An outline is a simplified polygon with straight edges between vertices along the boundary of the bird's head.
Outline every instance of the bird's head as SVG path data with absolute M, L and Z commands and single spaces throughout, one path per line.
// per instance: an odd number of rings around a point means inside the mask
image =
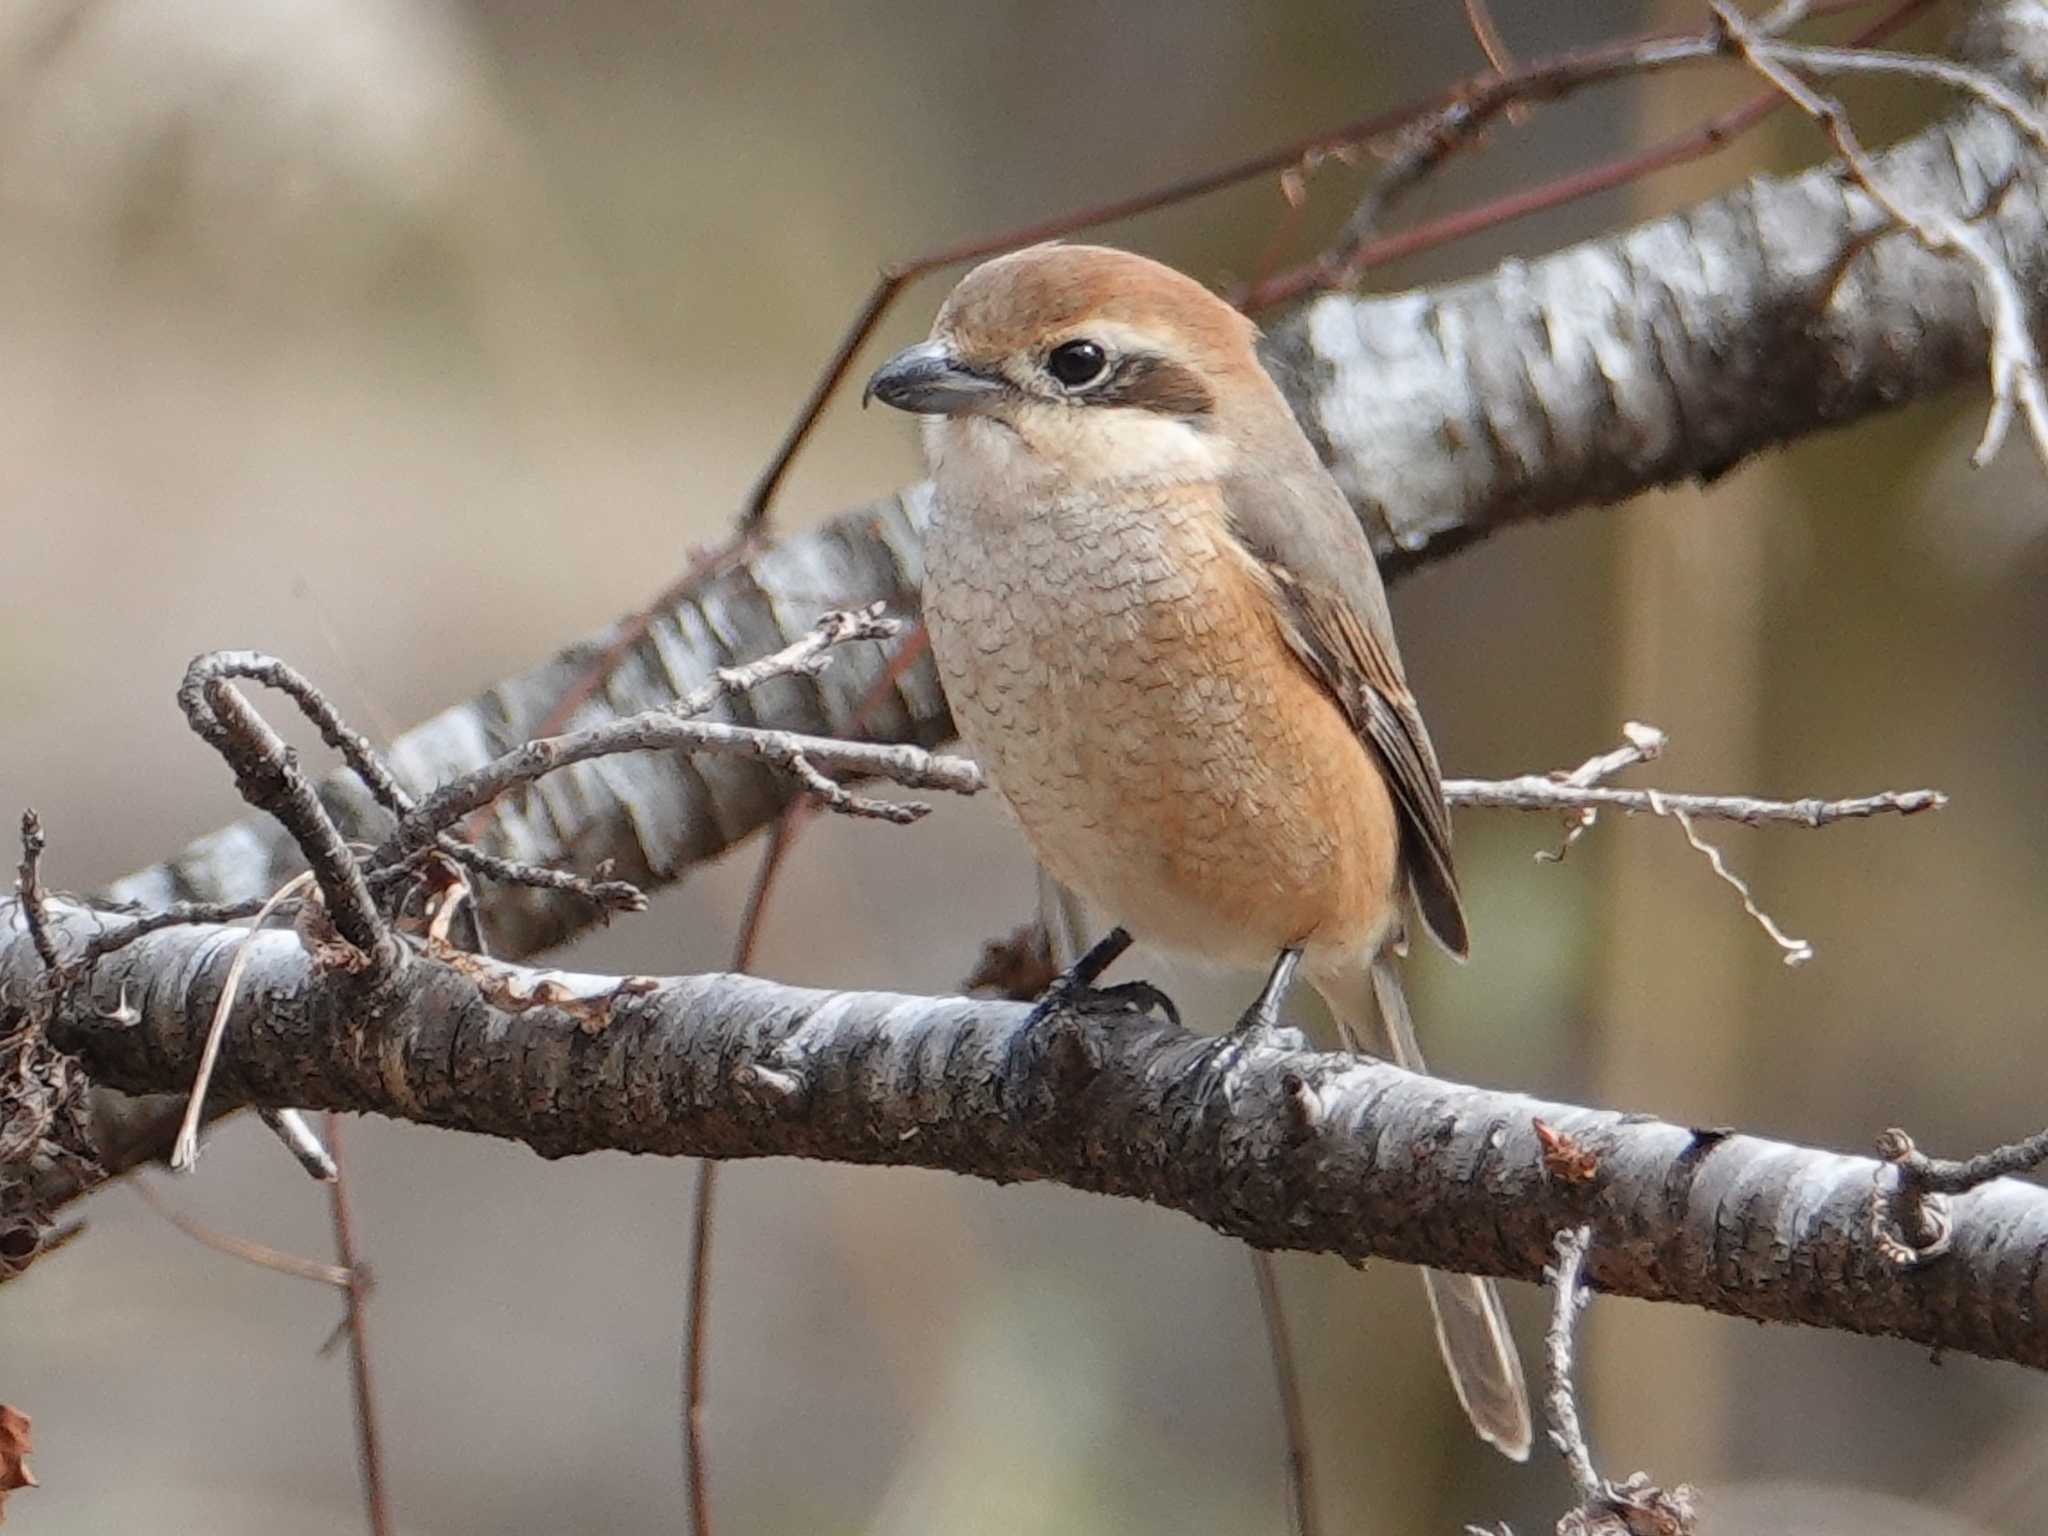
M 1192 279 L 1150 259 L 1101 246 L 1040 245 L 990 261 L 968 273 L 941 308 L 929 339 L 898 354 L 873 374 L 864 396 L 931 419 L 926 442 L 937 475 L 997 476 L 1006 484 L 1054 482 L 1077 486 L 1193 483 L 1217 479 L 1272 416 L 1293 425 L 1254 351 L 1255 330 L 1248 319 Z

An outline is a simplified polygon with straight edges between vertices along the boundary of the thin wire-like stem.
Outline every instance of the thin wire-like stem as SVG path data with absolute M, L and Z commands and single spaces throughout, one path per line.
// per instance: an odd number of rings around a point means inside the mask
M 212 1228 L 171 1205 L 140 1172 L 128 1183 L 152 1210 L 173 1227 L 204 1246 L 247 1263 L 295 1278 L 314 1281 L 345 1291 L 350 1284 L 347 1266 L 317 1261 Z
M 1307 1421 L 1294 1347 L 1279 1288 L 1273 1256 L 1264 1250 L 1250 1249 L 1249 1255 L 1273 1368 L 1287 1450 L 1286 1465 L 1289 1521 L 1296 1536 L 1318 1536 L 1320 1525 L 1314 1493 L 1314 1480 Z
M 381 1437 L 372 1382 L 365 1312 L 369 1282 L 355 1243 L 340 1114 L 330 1110 L 325 1115 L 324 1138 L 336 1171 L 330 1187 L 332 1217 L 337 1257 L 348 1275 L 346 1325 L 349 1344 L 359 1463 L 368 1528 L 372 1536 L 389 1536 L 393 1530 L 382 1460 Z
M 1787 104 L 1777 91 L 1764 91 L 1702 123 L 1635 151 L 1362 243 L 1340 264 L 1327 255 L 1280 272 L 1232 297 L 1247 312 L 1259 312 L 1327 287 L 1338 274 L 1353 280 L 1367 270 L 1460 241 L 1473 235 L 1637 181 L 1651 174 L 1717 154 Z M 1901 0 L 1850 39 L 1846 49 L 1862 48 L 1892 35 L 1940 0 Z
M 701 1162 L 693 1202 L 686 1328 L 682 1367 L 682 1413 L 684 1476 L 688 1493 L 691 1536 L 710 1536 L 706 1464 L 703 1443 L 705 1408 L 704 1366 L 708 1339 L 709 1277 L 718 1164 L 706 1159 Z M 812 801 L 799 799 L 791 801 L 775 824 L 746 901 L 734 943 L 732 969 L 743 973 L 751 968 L 771 893 L 798 835 L 816 812 Z M 921 622 L 901 635 L 881 673 L 857 702 L 849 726 L 859 733 L 869 715 L 928 650 L 928 636 Z
M 703 1441 L 705 1408 L 704 1365 L 709 1313 L 709 1265 L 719 1164 L 713 1159 L 699 1159 L 693 1197 L 685 1336 L 682 1365 L 683 1466 L 691 1536 L 710 1536 L 711 1526 L 708 1499 L 708 1478 Z
M 690 1536 L 711 1536 L 707 1473 L 703 1439 L 705 1415 L 705 1363 L 708 1340 L 710 1262 L 719 1166 L 715 1160 L 700 1160 L 693 1198 L 686 1325 L 682 1365 L 683 1468 L 687 1491 Z M 775 825 L 748 897 L 734 945 L 731 970 L 742 973 L 751 969 L 770 891 L 805 817 L 806 802 L 791 802 Z
M 198 1137 L 203 1118 L 205 1101 L 224 1035 L 256 933 L 275 910 L 315 878 L 310 869 L 292 878 L 279 887 L 255 913 L 245 934 L 238 938 L 236 950 L 211 1019 L 199 1066 L 168 1163 L 175 1171 L 186 1172 L 195 1166 L 198 1154 Z

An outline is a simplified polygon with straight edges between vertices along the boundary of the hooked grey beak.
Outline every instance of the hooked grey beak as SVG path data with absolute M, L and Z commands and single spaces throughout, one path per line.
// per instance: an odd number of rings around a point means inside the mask
M 1005 388 L 1004 380 L 972 369 L 957 361 L 943 342 L 928 341 L 903 350 L 880 367 L 868 381 L 862 397 L 862 406 L 876 398 L 895 408 L 922 415 L 949 415 L 977 410 L 982 402 Z

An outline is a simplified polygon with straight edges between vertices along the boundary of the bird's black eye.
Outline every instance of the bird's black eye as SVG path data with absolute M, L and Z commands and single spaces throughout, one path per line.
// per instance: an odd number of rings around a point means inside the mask
M 1046 369 L 1063 387 L 1077 389 L 1095 381 L 1103 374 L 1107 365 L 1107 355 L 1103 347 L 1089 340 L 1077 339 L 1065 343 L 1052 350 L 1046 361 Z

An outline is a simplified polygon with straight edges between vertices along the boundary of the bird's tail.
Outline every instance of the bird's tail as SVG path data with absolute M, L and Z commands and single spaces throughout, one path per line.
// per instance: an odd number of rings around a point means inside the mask
M 1486 1278 L 1422 1269 L 1440 1348 L 1456 1395 L 1480 1437 L 1514 1460 L 1526 1460 L 1532 1444 L 1532 1423 L 1522 1367 L 1497 1288 Z M 1369 968 L 1340 976 L 1316 976 L 1315 983 L 1334 1015 L 1344 1047 L 1354 1052 L 1380 1054 L 1371 1048 L 1383 1031 L 1395 1063 L 1414 1072 L 1426 1070 L 1394 958 L 1385 952 Z

